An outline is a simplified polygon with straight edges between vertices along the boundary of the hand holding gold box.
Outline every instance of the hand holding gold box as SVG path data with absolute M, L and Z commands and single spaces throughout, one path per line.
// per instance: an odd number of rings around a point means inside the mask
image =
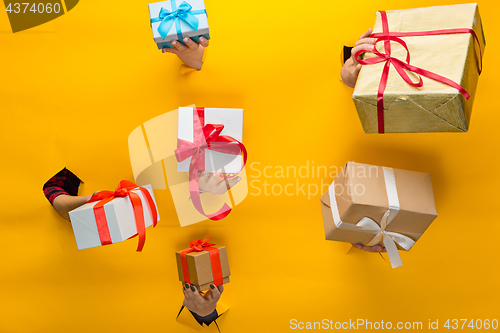
M 479 75 L 482 69 L 481 60 L 486 45 L 477 4 L 456 5 L 377 12 L 377 17 L 371 37 L 378 38 L 375 50 L 366 52 L 363 60 L 358 56 L 358 61 L 363 64 L 352 96 L 365 133 L 408 132 L 467 132 L 469 128 L 471 113 Z

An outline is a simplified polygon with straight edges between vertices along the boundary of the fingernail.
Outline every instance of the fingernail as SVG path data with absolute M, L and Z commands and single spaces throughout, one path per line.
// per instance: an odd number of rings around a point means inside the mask
M 196 290 L 194 286 L 191 286 L 191 289 L 194 293 Z
M 220 169 L 216 171 L 216 173 L 219 177 L 221 175 L 222 171 L 221 169 Z
M 165 53 L 167 51 L 164 49 L 162 49 L 162 53 Z
M 206 39 L 204 37 L 200 37 L 200 41 L 204 41 Z
M 362 248 L 363 247 L 359 244 L 355 244 L 355 246 L 356 248 L 361 250 Z
M 185 288 L 188 289 L 189 289 L 189 284 L 187 283 L 185 283 Z
M 184 40 L 186 42 L 188 42 L 189 38 L 187 37 L 185 37 Z
M 215 289 L 215 287 L 212 283 L 210 286 L 211 289 Z
M 227 176 L 232 177 L 235 175 L 233 174 L 232 173 Z
M 237 178 L 236 176 L 236 181 L 238 181 L 238 183 L 241 179 L 242 178 L 238 176 Z
M 171 43 L 172 45 L 176 45 L 177 42 L 176 41 L 172 41 Z
M 208 171 L 203 171 L 202 175 L 205 176 L 207 176 L 209 174 Z

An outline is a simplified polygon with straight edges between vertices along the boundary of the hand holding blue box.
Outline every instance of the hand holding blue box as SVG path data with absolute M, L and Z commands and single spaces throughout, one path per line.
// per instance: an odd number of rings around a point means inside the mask
M 173 47 L 171 42 L 177 40 L 184 44 L 183 37 L 189 37 L 196 42 L 199 43 L 199 37 L 204 36 L 208 41 L 210 38 L 207 16 L 203 0 L 189 0 L 180 2 L 179 0 L 169 0 L 150 4 L 149 9 L 152 29 L 154 39 L 159 49 Z

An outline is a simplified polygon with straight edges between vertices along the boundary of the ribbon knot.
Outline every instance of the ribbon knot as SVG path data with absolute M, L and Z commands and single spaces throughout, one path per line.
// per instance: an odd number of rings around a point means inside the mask
M 391 214 L 391 210 L 389 208 L 384 214 L 379 225 L 372 219 L 364 216 L 356 225 L 356 227 L 369 231 L 375 231 L 376 234 L 372 240 L 366 245 L 371 246 L 383 243 L 389 256 L 392 267 L 394 268 L 403 265 L 397 249 L 396 243 L 406 250 L 410 250 L 415 243 L 412 239 L 402 234 L 390 231 L 386 231 L 387 225 L 391 222 L 387 220 Z
M 423 86 L 423 81 L 420 75 L 422 75 L 450 86 L 456 89 L 468 100 L 470 96 L 464 88 L 455 82 L 447 78 L 415 66 L 410 65 L 410 53 L 406 43 L 396 36 L 406 37 L 451 34 L 469 33 L 474 37 L 476 42 L 479 44 L 478 38 L 472 29 L 452 29 L 404 33 L 391 33 L 388 26 L 387 13 L 384 11 L 380 11 L 381 15 L 383 33 L 373 33 L 370 37 L 377 38 L 376 43 L 384 40 L 384 45 L 385 53 L 382 53 L 375 48 L 371 51 L 361 50 L 355 54 L 355 58 L 361 65 L 368 65 L 385 62 L 382 73 L 377 95 L 377 107 L 378 129 L 378 133 L 385 133 L 384 116 L 384 101 L 383 97 L 387 82 L 390 66 L 392 64 L 404 81 L 414 87 L 419 88 Z M 403 46 L 407 53 L 405 62 L 391 56 L 391 41 L 397 42 Z M 376 57 L 365 59 L 358 58 L 362 52 L 375 53 Z M 419 79 L 418 83 L 413 82 L 405 71 L 413 72 Z M 482 53 L 479 56 L 479 74 L 482 70 Z
M 158 27 L 158 31 L 164 41 L 172 27 L 177 20 L 178 26 L 181 20 L 191 27 L 194 31 L 198 31 L 199 19 L 194 16 L 192 12 L 192 6 L 188 3 L 184 1 L 181 4 L 176 10 L 175 8 L 175 2 L 171 0 L 172 12 L 162 7 L 158 17 L 151 19 L 151 23 L 161 22 Z M 182 34 L 180 39 L 182 40 Z M 179 36 L 179 30 L 178 33 Z
M 205 250 L 205 248 L 211 247 L 212 246 L 217 244 L 207 242 L 210 240 L 210 236 L 209 236 L 203 240 L 199 240 L 191 241 L 190 244 L 190 248 L 197 252 L 201 252 Z
M 114 193 L 114 196 L 117 197 L 126 197 L 130 191 L 132 189 L 126 188 L 119 188 L 121 189 L 117 189 Z

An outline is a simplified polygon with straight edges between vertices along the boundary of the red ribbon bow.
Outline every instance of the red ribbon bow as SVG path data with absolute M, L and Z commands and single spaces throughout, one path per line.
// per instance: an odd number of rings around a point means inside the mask
M 191 198 L 197 211 L 208 218 L 215 221 L 223 219 L 230 213 L 231 209 L 226 203 L 220 210 L 213 214 L 206 215 L 202 207 L 199 191 L 199 172 L 205 171 L 205 149 L 233 155 L 243 155 L 243 163 L 240 172 L 246 164 L 247 160 L 247 152 L 245 146 L 240 142 L 229 136 L 220 135 L 225 125 L 204 124 L 204 108 L 193 108 L 193 143 L 186 140 L 178 139 L 178 147 L 175 151 L 177 161 L 181 162 L 191 157 L 189 172 L 189 186 Z M 236 174 L 232 176 L 223 176 L 224 180 L 236 177 Z
M 422 36 L 469 33 L 473 35 L 475 41 L 479 44 L 478 38 L 472 29 L 449 29 L 418 32 L 389 32 L 387 16 L 386 11 L 380 11 L 381 15 L 383 32 L 373 34 L 369 37 L 377 38 L 376 43 L 383 40 L 384 44 L 385 53 L 381 53 L 375 47 L 372 51 L 360 50 L 355 55 L 356 60 L 363 65 L 368 65 L 382 62 L 386 62 L 383 69 L 381 79 L 378 90 L 377 103 L 378 133 L 385 133 L 384 116 L 384 101 L 383 97 L 387 82 L 390 65 L 392 64 L 405 82 L 415 87 L 423 87 L 423 82 L 420 75 L 425 76 L 448 85 L 456 89 L 468 100 L 470 97 L 466 90 L 454 81 L 429 71 L 410 65 L 410 54 L 406 44 L 403 40 L 397 37 Z M 406 49 L 407 53 L 406 62 L 400 60 L 391 56 L 391 40 L 400 44 Z M 374 53 L 377 57 L 362 60 L 357 57 L 364 52 L 369 52 Z M 406 70 L 415 73 L 419 79 L 419 83 L 414 83 L 405 71 Z M 482 59 L 481 50 L 479 46 L 480 53 L 479 60 L 479 74 L 482 70 Z
M 111 238 L 105 212 L 104 205 L 116 198 L 121 197 L 129 197 L 132 203 L 138 233 L 130 238 L 137 236 L 139 236 L 139 242 L 137 251 L 142 251 L 145 241 L 145 227 L 143 206 L 139 195 L 131 191 L 140 190 L 146 198 L 152 214 L 153 220 L 153 225 L 156 226 L 157 222 L 157 211 L 153 200 L 148 190 L 137 185 L 132 182 L 123 179 L 119 184 L 115 191 L 101 191 L 93 195 L 89 203 L 99 201 L 93 208 L 99 235 L 102 245 L 107 245 L 112 244 Z
M 213 276 L 214 280 L 213 285 L 219 286 L 223 284 L 223 278 L 219 250 L 211 246 L 216 245 L 208 242 L 210 240 L 210 236 L 209 236 L 203 240 L 196 240 L 190 242 L 190 248 L 180 253 L 182 267 L 184 280 L 185 283 L 191 284 L 187 262 L 186 254 L 193 252 L 198 252 L 207 251 L 209 252 Z

